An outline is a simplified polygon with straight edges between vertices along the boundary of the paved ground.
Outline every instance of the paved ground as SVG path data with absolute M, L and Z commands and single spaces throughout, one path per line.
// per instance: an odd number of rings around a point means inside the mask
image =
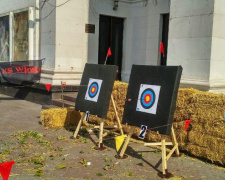
M 14 99 L 0 94 L 0 162 L 4 162 L 14 160 L 15 164 L 12 169 L 9 179 L 29 180 L 36 179 L 58 179 L 70 180 L 77 179 L 139 179 L 161 179 L 156 175 L 161 169 L 161 165 L 156 167 L 161 155 L 157 150 L 142 146 L 142 144 L 131 142 L 126 152 L 130 158 L 123 160 L 119 160 L 113 157 L 116 155 L 114 139 L 105 141 L 106 151 L 97 151 L 92 149 L 95 147 L 94 137 L 85 132 L 82 132 L 80 140 L 70 140 L 72 132 L 63 128 L 57 129 L 46 129 L 39 123 L 40 119 L 41 105 L 21 100 Z M 175 175 L 172 179 L 201 179 L 220 180 L 225 179 L 225 169 L 184 155 L 179 158 L 171 158 L 168 162 L 168 170 Z

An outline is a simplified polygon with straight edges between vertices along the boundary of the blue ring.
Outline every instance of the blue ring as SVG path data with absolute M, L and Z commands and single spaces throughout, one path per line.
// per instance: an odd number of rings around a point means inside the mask
M 152 89 L 148 88 L 144 90 L 141 95 L 141 103 L 142 107 L 146 109 L 150 109 L 154 104 L 155 100 L 155 93 Z M 151 101 L 149 103 L 145 103 L 144 98 L 147 94 L 150 94 L 151 98 Z
M 96 95 L 98 91 L 98 86 L 97 82 L 94 82 L 90 85 L 88 93 L 91 98 L 94 98 Z M 95 87 L 96 88 L 94 93 L 91 92 L 92 87 Z

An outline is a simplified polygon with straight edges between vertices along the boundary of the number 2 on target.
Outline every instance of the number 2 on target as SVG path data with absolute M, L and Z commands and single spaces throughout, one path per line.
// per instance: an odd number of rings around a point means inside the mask
M 140 139 L 144 139 L 147 129 L 147 126 L 143 125 L 142 124 L 139 136 Z

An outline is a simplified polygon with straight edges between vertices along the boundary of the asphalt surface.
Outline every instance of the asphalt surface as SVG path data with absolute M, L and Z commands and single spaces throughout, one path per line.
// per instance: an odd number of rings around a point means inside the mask
M 41 105 L 22 100 L 16 99 L 0 94 L 0 162 L 4 162 L 14 160 L 15 164 L 12 168 L 9 179 L 27 180 L 38 179 L 70 180 L 77 179 L 154 179 L 161 179 L 157 174 L 161 169 L 161 165 L 157 166 L 161 158 L 160 152 L 154 149 L 146 147 L 139 143 L 131 142 L 126 152 L 129 157 L 126 159 L 117 159 L 114 157 L 117 153 L 115 149 L 115 143 L 113 138 L 106 140 L 104 144 L 108 150 L 102 151 L 97 151 L 92 148 L 95 147 L 97 137 L 84 131 L 80 135 L 80 140 L 74 140 L 70 139 L 73 132 L 64 128 L 52 129 L 44 128 L 40 123 Z M 225 179 L 225 169 L 223 168 L 183 154 L 180 158 L 170 158 L 168 162 L 168 170 L 175 176 L 169 179 L 199 179 L 220 180 Z M 27 132 L 31 132 L 26 138 L 23 136 Z M 33 137 L 29 139 L 28 136 Z

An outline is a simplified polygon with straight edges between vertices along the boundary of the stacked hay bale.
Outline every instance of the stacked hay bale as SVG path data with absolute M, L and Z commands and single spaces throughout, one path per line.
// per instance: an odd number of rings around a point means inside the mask
M 225 109 L 225 95 L 220 95 L 203 92 L 193 89 L 179 89 L 178 94 L 175 113 L 174 114 L 174 121 L 173 125 L 179 146 L 180 149 L 185 150 L 196 156 L 206 158 L 213 162 L 217 162 L 223 165 L 225 164 L 225 123 L 224 119 Z M 76 125 L 80 118 L 80 113 L 74 111 L 74 108 L 64 109 L 55 109 L 42 111 L 41 121 L 44 126 L 51 127 L 58 127 Z M 116 81 L 113 88 L 113 97 L 115 101 L 118 113 L 121 121 L 122 120 L 128 85 L 129 84 Z M 113 108 L 112 102 L 110 100 L 109 108 L 105 122 L 105 125 L 116 125 L 117 123 Z M 145 137 L 145 140 L 156 141 L 160 141 L 162 136 L 153 131 L 148 131 Z M 99 124 L 101 119 L 92 115 L 91 115 L 88 122 Z M 187 131 L 184 130 L 185 125 L 184 120 L 193 119 Z M 141 128 L 135 127 L 134 136 L 138 137 Z M 123 125 L 123 128 L 126 133 L 129 132 L 130 126 Z M 165 138 L 170 142 L 170 135 Z
M 66 127 L 77 126 L 78 123 L 81 116 L 79 112 L 75 111 L 74 108 L 70 107 L 72 108 L 58 108 L 43 110 L 41 113 L 41 122 L 43 126 L 53 128 L 62 127 Z
M 180 148 L 189 152 L 194 155 L 201 157 L 207 158 L 213 162 L 217 162 L 221 164 L 225 164 L 225 123 L 224 119 L 225 109 L 225 95 L 208 93 L 195 90 L 191 89 L 180 89 L 179 92 L 176 110 L 174 117 L 175 130 L 178 140 L 180 144 Z M 188 119 L 192 119 L 191 126 L 188 131 L 184 131 L 184 123 L 175 123 Z

